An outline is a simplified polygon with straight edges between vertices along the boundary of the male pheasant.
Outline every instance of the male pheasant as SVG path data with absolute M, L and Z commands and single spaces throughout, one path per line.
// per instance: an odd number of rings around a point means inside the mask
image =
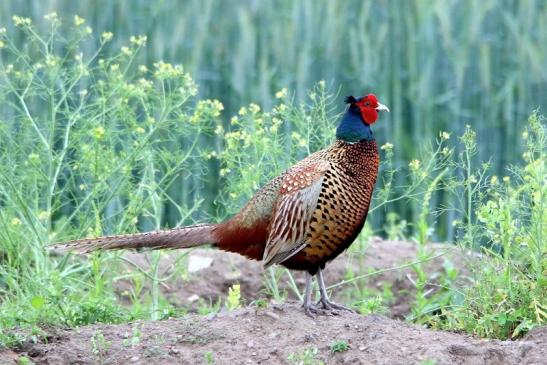
M 379 157 L 376 141 L 370 127 L 378 118 L 378 111 L 390 110 L 379 102 L 373 93 L 357 99 L 350 95 L 345 100 L 349 105 L 341 120 L 336 132 L 337 141 L 328 148 L 312 154 L 268 183 L 232 218 L 219 224 L 202 224 L 152 232 L 82 239 L 61 244 L 52 247 L 83 252 L 98 250 L 134 248 L 189 248 L 209 243 L 223 250 L 238 253 L 251 259 L 262 260 L 265 268 L 275 264 L 281 264 L 289 269 L 306 271 L 306 285 L 303 305 L 306 315 L 317 313 L 319 308 L 311 303 L 312 276 L 317 275 L 321 298 L 319 303 L 325 310 L 348 309 L 329 301 L 322 274 L 325 264 L 339 255 L 354 241 L 364 225 L 378 171 Z

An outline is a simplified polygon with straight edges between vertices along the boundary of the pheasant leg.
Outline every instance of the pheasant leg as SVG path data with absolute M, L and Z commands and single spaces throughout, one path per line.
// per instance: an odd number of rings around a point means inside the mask
M 317 305 L 322 305 L 323 308 L 327 310 L 344 310 L 349 311 L 355 313 L 355 311 L 348 307 L 332 302 L 329 300 L 324 281 L 322 271 L 320 268 L 317 273 L 317 278 L 319 286 L 320 292 L 321 297 Z
M 303 303 L 303 306 L 305 314 L 313 318 L 315 318 L 315 314 L 317 313 L 317 309 L 315 307 L 312 303 L 312 298 L 311 300 L 312 292 L 312 280 L 313 276 L 311 274 L 307 273 L 306 274 L 306 278 L 305 291 Z

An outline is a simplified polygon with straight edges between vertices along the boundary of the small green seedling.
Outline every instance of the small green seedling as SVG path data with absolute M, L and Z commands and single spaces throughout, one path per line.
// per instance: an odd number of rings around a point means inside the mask
M 349 345 L 347 341 L 343 340 L 338 340 L 331 344 L 330 349 L 331 353 L 333 353 L 344 352 L 348 350 L 350 346 Z

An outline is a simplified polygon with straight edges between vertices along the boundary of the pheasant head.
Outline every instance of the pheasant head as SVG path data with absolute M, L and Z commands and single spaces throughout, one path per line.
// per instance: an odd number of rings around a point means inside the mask
M 368 95 L 358 98 L 351 96 L 346 97 L 345 102 L 350 105 L 343 116 L 339 126 L 338 127 L 336 133 L 337 138 L 349 142 L 357 142 L 363 140 L 371 140 L 375 139 L 369 126 L 377 121 L 379 111 L 389 111 L 388 107 L 380 103 L 375 94 L 368 94 Z

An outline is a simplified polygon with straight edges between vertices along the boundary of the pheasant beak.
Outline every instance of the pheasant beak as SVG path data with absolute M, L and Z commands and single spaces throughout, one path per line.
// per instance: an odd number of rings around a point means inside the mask
M 378 111 L 385 111 L 389 112 L 390 111 L 388 107 L 378 102 L 377 104 L 379 105 L 375 108 Z

